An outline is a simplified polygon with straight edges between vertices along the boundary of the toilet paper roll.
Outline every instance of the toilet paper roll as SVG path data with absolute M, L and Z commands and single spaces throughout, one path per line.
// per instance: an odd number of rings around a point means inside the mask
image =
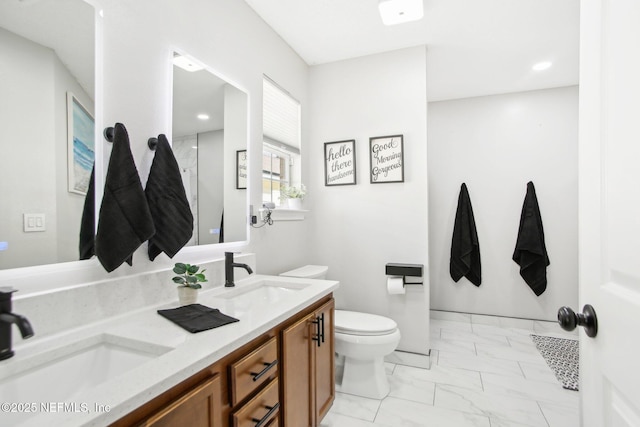
M 387 280 L 387 288 L 388 294 L 392 295 L 397 294 L 405 294 L 405 289 L 403 283 L 403 276 L 389 276 Z

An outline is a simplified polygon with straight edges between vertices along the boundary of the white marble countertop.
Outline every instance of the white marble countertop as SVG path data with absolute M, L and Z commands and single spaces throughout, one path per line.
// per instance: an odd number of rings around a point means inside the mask
M 197 303 L 214 308 L 240 321 L 193 335 L 156 313 L 158 309 L 178 307 L 177 299 L 172 303 L 146 307 L 129 313 L 72 329 L 31 342 L 14 340 L 15 357 L 0 363 L 0 394 L 4 382 L 20 372 L 28 372 L 48 360 L 99 341 L 138 347 L 142 350 L 159 355 L 123 373 L 113 376 L 76 396 L 56 399 L 53 392 L 51 401 L 11 401 L 11 392 L 3 394 L 1 425 L 40 426 L 52 425 L 79 426 L 103 426 L 115 421 L 151 399 L 205 368 L 335 290 L 340 285 L 338 281 L 302 279 L 276 276 L 252 275 L 237 282 L 235 288 L 218 287 L 200 293 Z M 258 300 L 232 296 L 265 282 L 276 282 L 299 289 L 280 293 L 268 304 Z M 42 384 L 43 388 L 47 387 L 55 389 L 55 384 Z M 25 405 L 32 410 L 33 414 L 25 414 Z

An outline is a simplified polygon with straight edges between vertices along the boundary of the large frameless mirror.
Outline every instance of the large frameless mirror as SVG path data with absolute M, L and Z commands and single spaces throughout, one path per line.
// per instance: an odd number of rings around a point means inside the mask
M 82 0 L 28 1 L 4 0 L 0 2 L 0 144 L 2 151 L 0 158 L 0 269 L 6 269 L 79 260 L 79 236 L 81 217 L 93 161 L 94 144 L 95 22 L 94 7 Z
M 248 102 L 247 94 L 231 83 L 218 76 L 192 58 L 175 52 L 173 58 L 173 104 L 172 147 L 180 169 L 183 182 L 194 218 L 194 233 L 188 246 L 246 241 L 247 237 L 247 174 Z

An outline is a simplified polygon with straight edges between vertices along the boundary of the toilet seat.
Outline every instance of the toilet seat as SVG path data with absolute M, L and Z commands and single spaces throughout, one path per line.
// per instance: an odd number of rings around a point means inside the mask
M 397 323 L 391 319 L 381 316 L 373 314 L 341 310 L 335 310 L 335 332 L 348 335 L 369 336 L 376 336 L 392 334 L 397 330 Z

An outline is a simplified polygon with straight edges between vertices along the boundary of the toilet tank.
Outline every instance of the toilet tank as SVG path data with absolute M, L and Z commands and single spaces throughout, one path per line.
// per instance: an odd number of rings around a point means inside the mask
M 312 265 L 305 265 L 305 266 L 292 270 L 285 272 L 280 274 L 280 276 L 295 277 L 299 278 L 316 279 L 325 279 L 328 270 L 328 266 Z

